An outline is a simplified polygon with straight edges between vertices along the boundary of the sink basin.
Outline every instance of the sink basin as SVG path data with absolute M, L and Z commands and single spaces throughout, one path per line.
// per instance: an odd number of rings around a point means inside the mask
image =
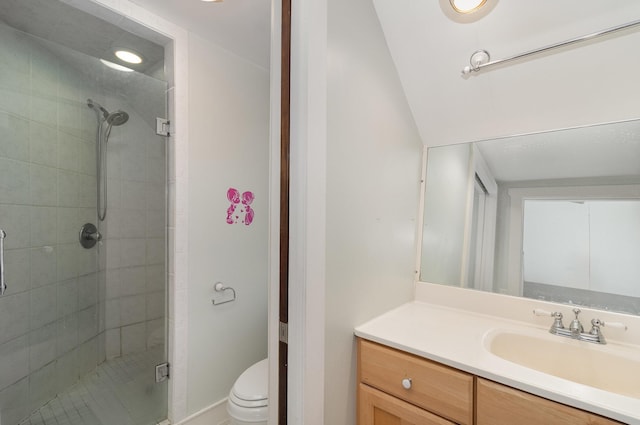
M 542 330 L 533 331 L 528 329 L 522 332 L 510 330 L 493 330 L 486 335 L 484 341 L 485 348 L 494 355 L 513 363 L 560 378 L 629 397 L 640 398 L 640 350 L 630 347 L 612 344 L 602 345 L 551 335 Z

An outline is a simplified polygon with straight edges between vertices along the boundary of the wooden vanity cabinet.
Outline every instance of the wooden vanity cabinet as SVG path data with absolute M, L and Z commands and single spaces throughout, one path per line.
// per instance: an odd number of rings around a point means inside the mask
M 359 407 L 358 424 L 365 425 L 455 425 L 455 423 L 437 416 L 425 410 L 361 383 L 359 385 Z
M 618 425 L 622 423 L 540 397 L 457 370 L 429 360 L 375 343 L 358 338 L 358 425 L 515 425 Z M 405 380 L 411 379 L 410 386 Z
M 365 340 L 358 339 L 358 377 L 359 381 L 358 396 L 358 425 L 371 425 L 450 424 L 473 425 L 473 393 L 474 379 L 473 375 L 397 350 Z
M 516 421 L 518 425 L 612 425 L 621 423 L 588 412 L 555 402 L 500 384 L 477 377 L 476 397 L 477 411 L 476 425 L 513 425 Z

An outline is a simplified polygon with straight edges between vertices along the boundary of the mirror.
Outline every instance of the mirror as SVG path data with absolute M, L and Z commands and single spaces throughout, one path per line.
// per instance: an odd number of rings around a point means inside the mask
M 420 275 L 420 281 L 443 284 L 640 315 L 640 119 L 467 143 L 428 148 L 427 155 Z

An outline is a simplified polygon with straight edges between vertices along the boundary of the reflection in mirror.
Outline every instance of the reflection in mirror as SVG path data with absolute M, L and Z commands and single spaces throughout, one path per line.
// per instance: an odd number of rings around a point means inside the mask
M 640 120 L 615 123 L 503 138 L 494 140 L 428 148 L 427 159 L 420 281 L 430 282 L 622 312 L 640 314 L 640 180 Z
M 633 311 L 635 302 L 640 298 L 640 262 L 637 257 L 640 252 L 640 200 L 599 199 L 595 200 L 530 200 L 524 200 L 523 213 L 523 293 L 525 297 L 549 299 L 554 301 L 603 307 L 616 306 L 618 310 Z

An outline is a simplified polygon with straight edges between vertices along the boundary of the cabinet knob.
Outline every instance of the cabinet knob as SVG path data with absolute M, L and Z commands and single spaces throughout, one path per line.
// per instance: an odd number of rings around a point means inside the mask
M 411 389 L 412 385 L 412 379 L 410 378 L 406 378 L 402 380 L 402 384 L 403 388 L 408 390 Z

